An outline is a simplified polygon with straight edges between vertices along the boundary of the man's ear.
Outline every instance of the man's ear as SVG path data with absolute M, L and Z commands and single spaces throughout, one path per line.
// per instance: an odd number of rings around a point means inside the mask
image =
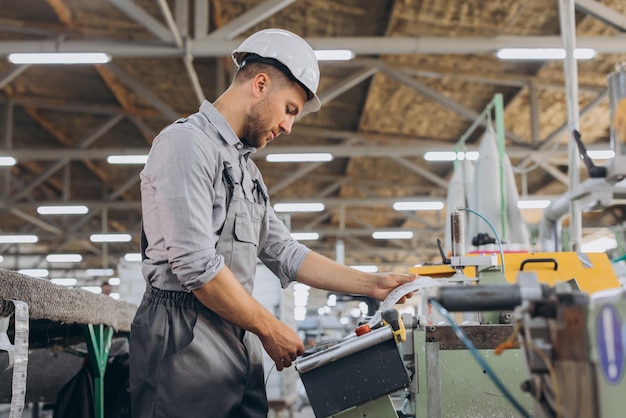
M 270 81 L 268 75 L 265 73 L 258 73 L 253 79 L 253 83 L 252 88 L 254 97 L 259 97 L 264 94 L 268 91 Z

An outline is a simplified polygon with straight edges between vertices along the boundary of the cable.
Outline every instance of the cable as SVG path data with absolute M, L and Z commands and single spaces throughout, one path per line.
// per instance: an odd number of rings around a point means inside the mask
M 556 372 L 547 355 L 531 341 L 522 341 L 522 345 L 534 351 L 542 360 L 548 371 L 554 393 L 555 405 L 554 409 L 555 409 L 556 418 L 562 418 L 562 410 L 558 378 Z M 495 354 L 499 355 L 506 349 L 514 348 L 515 344 L 514 341 L 518 335 L 521 328 L 521 323 L 517 322 L 511 335 L 502 343 L 497 346 L 494 350 Z
M 552 389 L 554 393 L 554 397 L 555 409 L 556 418 L 562 418 L 562 411 L 560 391 L 558 382 L 558 378 L 555 370 L 547 355 L 538 347 L 531 341 L 525 341 L 524 345 L 533 350 L 542 360 L 548 371 L 549 375 L 552 385 Z
M 495 385 L 524 418 L 531 418 L 531 416 L 513 396 L 496 375 L 489 365 L 481 355 L 470 340 L 456 323 L 445 308 L 440 303 L 435 300 L 430 300 L 429 303 L 436 308 L 439 313 L 443 316 L 453 329 L 458 338 L 461 340 Z
M 472 209 L 468 208 L 460 208 L 459 210 L 467 211 L 479 217 L 486 222 L 494 234 L 495 238 L 498 243 L 500 254 L 500 262 L 502 269 L 502 273 L 505 274 L 505 265 L 503 248 L 501 240 L 498 234 L 493 226 L 483 215 L 476 211 Z
M 269 378 L 272 372 L 276 367 L 276 366 L 277 365 L 273 364 L 269 371 L 265 380 L 265 383 L 266 387 L 269 380 Z

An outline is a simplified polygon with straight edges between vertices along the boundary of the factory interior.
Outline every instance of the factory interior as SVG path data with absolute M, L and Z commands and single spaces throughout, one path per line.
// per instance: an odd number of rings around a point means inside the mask
M 314 48 L 320 68 L 320 111 L 299 113 L 290 135 L 283 135 L 251 156 L 262 174 L 272 207 L 296 240 L 323 256 L 360 271 L 417 274 L 419 278 L 395 289 L 383 301 L 356 294 L 333 293 L 295 282 L 284 288 L 272 271 L 258 260 L 253 297 L 298 334 L 307 350 L 290 367 L 278 372 L 269 356 L 264 359 L 269 418 L 622 417 L 626 406 L 626 87 L 626 1 L 617 0 L 2 0 L 0 10 L 0 418 L 130 418 L 128 375 L 130 325 L 146 289 L 140 247 L 142 224 L 140 176 L 155 136 L 170 123 L 193 114 L 205 100 L 213 103 L 228 87 L 237 69 L 230 55 L 245 38 L 262 29 L 281 28 L 299 35 Z M 35 53 L 97 56 L 93 62 L 25 61 Z

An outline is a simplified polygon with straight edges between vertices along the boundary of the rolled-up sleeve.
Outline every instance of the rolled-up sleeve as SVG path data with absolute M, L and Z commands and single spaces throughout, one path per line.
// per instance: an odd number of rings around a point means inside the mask
M 151 149 L 148 161 L 141 174 L 142 205 L 144 229 L 150 244 L 146 252 L 148 259 L 144 264 L 144 271 L 150 266 L 169 265 L 178 282 L 187 291 L 198 289 L 211 280 L 224 266 L 224 259 L 215 249 L 217 237 L 213 223 L 214 219 L 214 203 L 216 198 L 215 181 L 221 178 L 217 175 L 219 153 L 209 147 L 192 128 L 180 123 L 164 130 L 155 140 Z
M 311 251 L 307 247 L 301 244 L 291 237 L 291 235 L 285 224 L 278 218 L 270 205 L 268 205 L 269 217 L 269 231 L 267 239 L 264 246 L 259 255 L 259 259 L 280 279 L 281 285 L 284 289 L 295 279 L 298 271 L 305 257 Z

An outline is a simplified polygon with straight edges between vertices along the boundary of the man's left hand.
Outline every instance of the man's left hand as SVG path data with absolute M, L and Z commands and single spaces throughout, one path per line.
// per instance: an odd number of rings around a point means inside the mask
M 376 286 L 372 296 L 379 300 L 384 300 L 392 290 L 399 286 L 413 281 L 419 277 L 417 274 L 380 273 L 375 273 L 376 279 Z M 413 293 L 411 292 L 402 297 L 397 303 L 405 303 L 407 298 L 412 297 Z

